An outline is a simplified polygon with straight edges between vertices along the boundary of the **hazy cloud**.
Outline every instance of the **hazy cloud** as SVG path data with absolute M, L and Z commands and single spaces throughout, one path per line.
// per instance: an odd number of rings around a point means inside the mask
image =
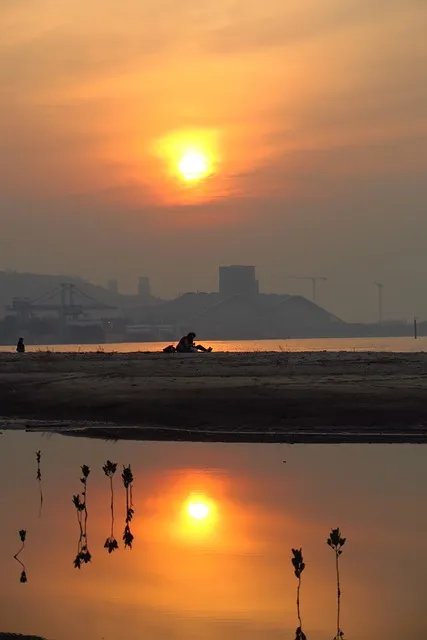
M 339 30 L 356 28 L 364 24 L 382 23 L 392 17 L 398 17 L 415 11 L 424 12 L 427 19 L 427 8 L 423 0 L 375 0 L 348 0 L 344 2 L 337 0 L 324 0 L 320 10 L 317 2 L 313 0 L 306 0 L 297 4 L 288 2 L 271 2 L 267 4 L 257 4 L 257 11 L 247 11 L 243 9 L 240 14 L 232 23 L 212 31 L 208 35 L 206 41 L 207 48 L 218 53 L 226 54 L 293 45 L 309 41 L 335 33 Z

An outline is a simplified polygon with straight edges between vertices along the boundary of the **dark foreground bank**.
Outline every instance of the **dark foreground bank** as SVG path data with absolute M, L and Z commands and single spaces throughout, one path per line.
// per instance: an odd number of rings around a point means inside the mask
M 199 354 L 186 356 L 158 354 L 27 354 L 23 358 L 4 354 L 0 359 L 0 401 L 3 418 L 18 419 L 22 426 L 30 420 L 47 421 L 30 427 L 57 430 L 68 434 L 105 438 L 132 439 L 253 442 L 427 442 L 427 357 L 423 354 L 300 353 L 265 354 Z M 76 428 L 81 421 L 96 423 Z M 62 421 L 60 427 L 48 421 Z

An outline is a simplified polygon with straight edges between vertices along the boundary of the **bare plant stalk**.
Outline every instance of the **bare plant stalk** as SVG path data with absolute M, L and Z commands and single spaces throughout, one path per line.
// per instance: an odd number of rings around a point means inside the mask
M 111 503 L 111 536 L 113 539 L 114 535 L 114 524 L 115 520 L 114 511 L 114 493 L 113 482 L 113 478 L 111 475 L 110 479 L 110 483 Z
M 14 559 L 20 564 L 21 568 L 20 582 L 22 583 L 26 583 L 27 581 L 26 568 L 24 564 L 20 559 L 19 557 L 22 551 L 24 550 L 25 546 L 26 534 L 26 530 L 20 530 L 19 533 L 21 544 L 21 546 L 14 556 Z
M 134 478 L 131 470 L 131 466 L 129 464 L 127 467 L 123 466 L 122 479 L 125 488 L 126 502 L 126 510 L 125 527 L 123 535 L 124 546 L 131 549 L 134 538 L 130 526 L 134 513 L 132 495 L 132 490 Z
M 336 639 L 343 639 L 344 634 L 341 628 L 340 620 L 341 606 L 341 590 L 340 581 L 339 558 L 342 554 L 342 549 L 347 539 L 341 536 L 340 528 L 332 529 L 332 530 L 326 543 L 331 547 L 335 554 L 336 579 L 337 583 L 337 630 Z
M 108 460 L 103 467 L 104 474 L 109 478 L 110 488 L 110 503 L 111 519 L 110 536 L 105 540 L 104 548 L 107 549 L 110 554 L 115 550 L 118 549 L 118 544 L 116 538 L 115 540 L 114 531 L 115 518 L 114 509 L 114 490 L 113 479 L 117 469 L 117 463 L 114 463 Z
M 302 619 L 300 605 L 300 594 L 302 578 L 302 573 L 305 568 L 305 564 L 303 560 L 302 548 L 298 549 L 292 549 L 292 564 L 294 569 L 294 573 L 298 580 L 296 595 L 296 603 L 298 622 L 298 626 L 296 630 L 296 640 L 306 640 L 306 637 L 302 629 Z
M 40 518 L 42 513 L 43 501 L 42 479 L 41 472 L 41 452 L 40 450 L 36 452 L 37 469 L 37 473 L 36 478 L 38 482 L 39 492 L 40 496 L 39 517 Z
M 87 530 L 87 521 L 88 517 L 87 502 L 87 476 L 83 475 L 84 480 L 83 484 L 84 488 L 83 494 L 84 498 L 84 530 L 86 536 Z
M 81 510 L 77 509 L 76 511 L 77 517 L 80 533 L 80 539 L 84 538 L 83 537 L 83 531 L 82 518 L 82 514 Z
M 339 637 L 341 631 L 340 622 L 341 595 L 340 583 L 339 562 L 339 556 L 337 552 L 336 553 L 336 568 L 337 590 L 337 636 Z
M 81 481 L 84 487 L 83 495 L 84 497 L 84 522 L 83 541 L 83 545 L 82 550 L 85 560 L 85 562 L 89 562 L 91 558 L 88 548 L 88 543 L 87 522 L 88 518 L 87 499 L 87 490 L 88 480 L 90 469 L 86 464 L 81 467 L 82 471 L 82 477 Z
M 82 494 L 73 495 L 73 503 L 76 509 L 80 535 L 78 543 L 77 554 L 74 563 L 75 568 L 81 568 L 82 563 L 86 564 L 91 561 L 91 555 L 88 548 L 87 521 L 88 520 L 87 499 L 87 480 L 90 473 L 90 469 L 86 464 L 81 467 L 82 471 L 82 477 L 79 479 L 83 486 Z

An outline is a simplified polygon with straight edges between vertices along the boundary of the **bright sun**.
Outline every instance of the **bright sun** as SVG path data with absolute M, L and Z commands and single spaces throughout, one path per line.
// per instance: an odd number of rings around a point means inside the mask
M 209 170 L 209 160 L 204 154 L 198 151 L 189 151 L 184 153 L 179 161 L 178 166 L 179 171 L 183 178 L 188 181 L 192 181 L 200 179 L 206 176 Z
M 206 518 L 209 514 L 210 510 L 208 505 L 202 502 L 190 502 L 187 508 L 188 514 L 193 518 L 197 520 L 202 520 Z

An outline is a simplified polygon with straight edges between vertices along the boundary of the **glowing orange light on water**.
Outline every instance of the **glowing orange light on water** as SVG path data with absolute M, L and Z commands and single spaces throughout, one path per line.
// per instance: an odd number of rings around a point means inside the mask
M 200 541 L 211 537 L 217 529 L 218 523 L 218 510 L 216 502 L 206 495 L 199 493 L 192 493 L 181 503 L 181 511 L 179 529 L 184 539 L 188 542 L 192 540 L 196 541 Z

